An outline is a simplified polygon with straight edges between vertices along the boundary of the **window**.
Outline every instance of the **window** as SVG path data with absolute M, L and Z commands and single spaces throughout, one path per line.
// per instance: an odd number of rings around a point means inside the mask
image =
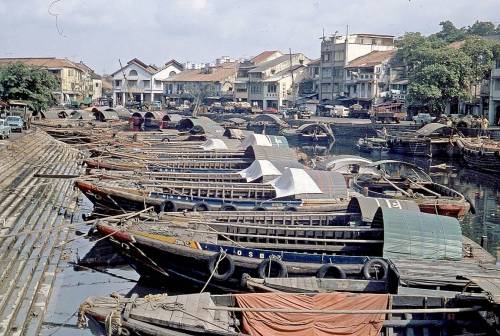
M 115 85 L 116 87 L 120 87 L 121 85 L 121 80 L 115 80 Z
M 499 69 L 500 67 L 500 60 L 496 60 L 496 68 Z
M 497 91 L 500 91 L 500 79 L 495 79 L 494 85 L 494 89 Z
M 73 75 L 74 77 L 74 70 L 72 69 L 68 69 L 68 76 L 72 77 Z
M 169 77 L 176 75 L 176 72 L 175 71 L 171 71 L 169 74 Z
M 338 51 L 334 53 L 335 61 L 343 61 L 345 57 L 345 55 L 344 51 Z
M 327 53 L 323 53 L 322 56 L 322 61 L 325 62 L 329 62 L 330 60 L 330 54 L 328 51 Z
M 130 70 L 129 72 L 129 76 L 138 76 L 138 74 L 136 70 Z
M 333 77 L 336 78 L 341 78 L 343 77 L 343 73 L 344 69 L 341 67 L 334 67 L 333 70 Z
M 160 88 L 161 86 L 161 81 L 157 80 L 154 80 L 154 84 L 155 88 Z
M 259 84 L 252 83 L 250 86 L 250 92 L 255 94 L 262 93 L 262 86 Z
M 143 87 L 145 88 L 149 88 L 150 86 L 150 80 L 143 80 Z
M 136 87 L 137 85 L 137 80 L 129 80 L 127 83 L 129 87 Z
M 276 93 L 277 89 L 276 88 L 276 84 L 268 84 L 267 89 L 268 93 Z
M 95 84 L 96 89 L 97 88 L 99 87 L 99 83 L 97 81 Z
M 322 68 L 322 77 L 325 78 L 331 77 L 331 71 L 332 69 L 328 67 L 324 67 L 326 68 Z

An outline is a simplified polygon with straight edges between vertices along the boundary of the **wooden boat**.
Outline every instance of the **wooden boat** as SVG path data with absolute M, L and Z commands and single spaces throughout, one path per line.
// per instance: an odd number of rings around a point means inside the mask
M 386 260 L 366 256 L 348 255 L 354 251 L 369 250 L 374 254 L 381 242 L 375 238 L 381 230 L 372 230 L 368 227 L 355 228 L 347 226 L 318 227 L 313 225 L 292 227 L 278 226 L 274 229 L 257 225 L 246 224 L 246 230 L 241 226 L 233 228 L 223 223 L 189 223 L 181 222 L 126 221 L 122 224 L 110 221 L 100 220 L 95 227 L 101 234 L 108 237 L 121 253 L 127 257 L 142 276 L 161 276 L 188 282 L 197 287 L 207 285 L 217 290 L 232 291 L 242 289 L 242 275 L 247 274 L 258 277 L 271 276 L 314 276 L 318 274 L 322 277 L 359 278 L 366 274 L 371 278 L 378 278 L 397 283 L 397 275 Z M 305 231 L 316 232 L 327 238 L 312 238 Z M 330 238 L 333 232 L 346 238 Z M 364 248 L 359 245 L 372 245 L 372 249 Z
M 194 210 L 198 211 L 217 210 L 278 210 L 301 211 L 332 211 L 344 209 L 347 205 L 349 197 L 345 181 L 341 174 L 326 171 L 306 170 L 295 168 L 286 168 L 277 179 L 268 183 L 222 183 L 179 181 L 140 183 L 135 183 L 128 181 L 117 181 L 77 180 L 75 184 L 94 204 L 100 207 L 118 210 L 141 210 L 147 205 L 155 206 L 159 210 L 175 211 L 180 210 Z
M 331 129 L 326 124 L 320 123 L 312 123 L 306 124 L 300 126 L 297 130 L 298 137 L 299 141 L 305 142 L 326 143 L 335 142 L 335 138 L 333 133 Z
M 419 167 L 405 162 L 389 160 L 374 162 L 371 166 L 377 168 L 378 174 L 359 174 L 353 177 L 352 181 L 352 185 L 355 190 L 366 196 L 381 198 L 406 199 L 415 201 L 423 212 L 453 217 L 461 219 L 469 212 L 470 205 L 462 194 L 455 190 L 443 185 L 433 182 L 431 178 Z
M 389 152 L 389 148 L 387 142 L 387 140 L 383 138 L 370 137 L 366 137 L 364 138 L 360 138 L 357 143 L 357 148 L 362 152 L 377 154 L 381 154 L 383 155 L 388 153 Z
M 156 336 L 177 335 L 220 335 L 228 336 L 294 334 L 313 335 L 317 334 L 348 335 L 398 335 L 405 336 L 410 333 L 416 335 L 483 335 L 495 333 L 495 326 L 481 315 L 486 312 L 494 319 L 498 314 L 484 299 L 474 300 L 458 294 L 452 298 L 434 293 L 409 295 L 393 294 L 354 294 L 346 292 L 332 293 L 302 294 L 284 293 L 264 293 L 213 295 L 209 293 L 199 293 L 173 296 L 165 294 L 149 295 L 141 299 L 135 293 L 129 299 L 116 294 L 106 297 L 89 297 L 80 307 L 78 322 L 80 329 L 86 326 L 86 318 L 90 318 L 99 323 L 105 330 L 98 333 L 118 335 L 152 335 Z
M 439 123 L 430 123 L 413 132 L 403 132 L 393 135 L 387 135 L 387 141 L 391 151 L 395 153 L 407 155 L 420 156 L 437 156 L 442 155 L 449 156 L 453 154 L 453 138 L 454 130 L 452 127 Z
M 235 172 L 169 172 L 137 171 L 126 171 L 99 169 L 89 169 L 88 173 L 92 176 L 102 179 L 121 180 L 133 181 L 145 183 L 156 182 L 173 182 L 180 181 L 203 182 L 224 182 L 237 183 L 260 182 L 268 182 L 280 176 L 286 167 L 301 168 L 305 168 L 303 165 L 295 161 L 281 160 L 255 160 L 248 168 Z
M 236 172 L 249 167 L 254 160 L 253 159 L 231 160 L 196 160 L 186 159 L 182 160 L 178 159 L 162 160 L 142 160 L 124 159 L 99 157 L 85 160 L 84 161 L 88 168 L 130 171 L 138 170 L 158 172 L 220 172 Z
M 456 143 L 462 155 L 462 157 L 468 167 L 496 173 L 500 172 L 500 142 L 495 140 L 479 138 L 475 139 L 471 138 L 462 138 L 457 139 Z

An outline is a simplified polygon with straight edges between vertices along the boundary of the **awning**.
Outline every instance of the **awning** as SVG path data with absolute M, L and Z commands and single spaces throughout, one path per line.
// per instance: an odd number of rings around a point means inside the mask
M 279 198 L 293 195 L 306 194 L 322 194 L 322 191 L 316 183 L 306 171 L 302 169 L 292 168 L 287 168 L 283 173 L 283 175 L 278 178 L 270 183 L 274 188 L 276 192 L 276 198 Z
M 462 239 L 462 233 L 460 225 L 456 218 L 391 208 L 380 208 L 375 215 L 373 222 L 373 227 L 383 227 L 384 231 L 384 237 L 383 258 L 425 259 L 442 260 L 461 260 L 463 256 L 462 251 L 463 246 Z
M 256 180 L 264 176 L 272 176 L 277 177 L 283 174 L 268 160 L 255 160 L 249 167 L 239 172 L 240 176 L 248 181 L 246 182 L 251 182 Z
M 414 201 L 408 200 L 401 200 L 381 198 L 376 198 L 360 196 L 354 196 L 349 203 L 347 211 L 351 213 L 361 213 L 362 221 L 371 223 L 373 220 L 375 215 L 379 208 L 388 208 L 412 211 L 416 212 L 420 212 L 418 205 Z

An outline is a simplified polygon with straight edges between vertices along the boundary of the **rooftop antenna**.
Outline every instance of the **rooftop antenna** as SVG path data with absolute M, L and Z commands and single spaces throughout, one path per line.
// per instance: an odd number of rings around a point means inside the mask
M 292 107 L 295 107 L 295 91 L 294 84 L 295 86 L 294 79 L 293 69 L 292 62 L 292 57 L 291 48 L 289 48 L 290 67 L 290 68 L 292 83 L 291 87 L 292 93 Z

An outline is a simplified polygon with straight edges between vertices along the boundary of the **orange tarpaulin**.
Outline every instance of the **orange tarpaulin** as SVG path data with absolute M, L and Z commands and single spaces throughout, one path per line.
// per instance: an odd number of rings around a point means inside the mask
M 291 336 L 336 336 L 363 335 L 368 336 L 379 335 L 385 318 L 385 314 L 331 314 L 297 313 L 251 312 L 247 311 L 243 313 L 243 331 L 253 336 L 278 336 L 282 335 Z M 263 293 L 257 294 L 247 294 L 235 295 L 237 303 L 240 308 L 276 308 L 298 310 L 360 310 L 387 309 L 389 295 L 385 294 L 322 293 L 314 295 Z

